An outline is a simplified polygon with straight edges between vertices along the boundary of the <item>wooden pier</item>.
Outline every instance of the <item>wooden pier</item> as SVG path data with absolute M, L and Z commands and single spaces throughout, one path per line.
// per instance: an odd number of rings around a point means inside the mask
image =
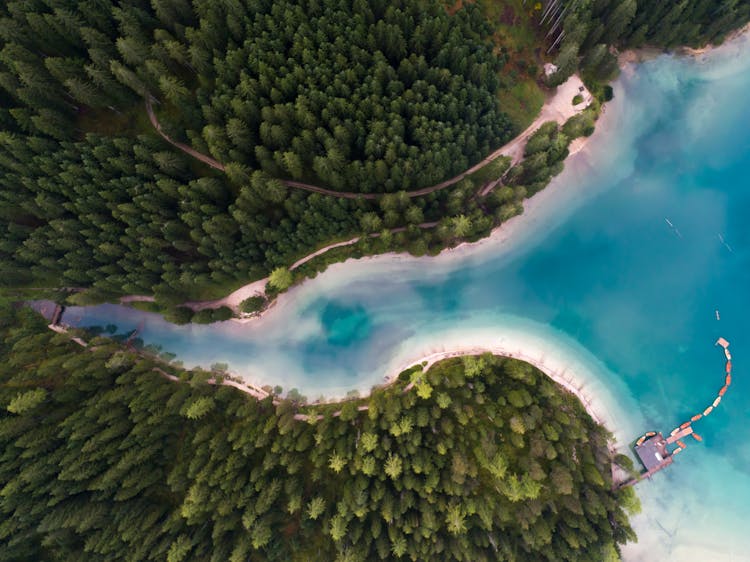
M 52 326 L 56 326 L 60 324 L 65 308 L 66 307 L 57 303 L 52 315 L 50 325 Z
M 645 479 L 649 479 L 657 472 L 667 467 L 673 463 L 673 457 L 669 455 L 666 459 L 653 468 L 644 472 L 640 474 L 636 477 L 622 483 L 617 487 L 620 488 L 631 486 L 636 484 Z
M 686 446 L 682 439 L 691 435 L 696 441 L 702 441 L 702 437 L 695 432 L 692 426 L 693 423 L 710 414 L 719 404 L 730 386 L 732 379 L 732 356 L 728 349 L 730 345 L 726 339 L 720 337 L 715 344 L 723 348 L 726 360 L 725 367 L 725 383 L 711 404 L 703 411 L 692 416 L 689 420 L 674 428 L 668 437 L 664 438 L 661 432 L 650 431 L 639 438 L 634 445 L 634 449 L 645 470 L 641 474 L 622 483 L 617 487 L 623 487 L 636 484 L 645 478 L 649 478 L 656 473 L 672 464 L 674 460 L 674 456 L 684 450 Z M 678 446 L 670 451 L 668 447 L 675 444 Z

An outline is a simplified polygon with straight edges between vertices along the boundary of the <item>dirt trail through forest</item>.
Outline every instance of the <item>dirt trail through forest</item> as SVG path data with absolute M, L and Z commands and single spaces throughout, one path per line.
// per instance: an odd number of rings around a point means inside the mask
M 544 122 L 555 121 L 560 124 L 587 107 L 592 97 L 577 74 L 573 74 L 565 83 L 557 87 L 554 94 L 547 99 L 536 119 L 520 134 L 473 166 L 453 177 L 437 184 L 404 193 L 411 198 L 423 196 L 444 189 L 453 185 L 502 156 L 511 156 L 511 166 L 516 164 L 523 158 L 523 149 L 527 140 Z M 150 121 L 160 136 L 177 148 L 212 167 L 224 172 L 225 166 L 213 158 L 195 150 L 189 146 L 174 140 L 164 132 L 153 110 L 151 97 L 146 97 L 146 107 Z M 298 181 L 279 179 L 287 187 L 300 189 L 340 198 L 353 199 L 361 198 L 372 200 L 382 197 L 383 193 L 359 193 L 338 191 Z M 584 101 L 573 107 L 572 98 L 579 93 L 583 95 Z M 496 185 L 492 183 L 480 193 L 484 195 Z
M 544 122 L 555 121 L 560 125 L 587 107 L 592 97 L 577 74 L 573 75 L 563 84 L 558 86 L 554 94 L 547 99 L 536 119 L 518 136 L 457 176 L 434 185 L 405 193 L 410 197 L 422 196 L 448 187 L 479 170 L 501 156 L 511 157 L 511 165 L 515 165 L 522 160 L 524 147 L 528 139 Z M 183 305 L 195 311 L 226 306 L 238 314 L 240 305 L 245 299 L 257 295 L 264 295 L 268 277 L 243 285 L 223 298 L 204 301 L 189 301 Z M 151 123 L 160 136 L 175 147 L 220 171 L 225 171 L 224 165 L 207 155 L 201 153 L 182 143 L 175 141 L 164 132 L 153 110 L 151 97 L 146 98 L 146 107 Z M 353 199 L 359 198 L 374 199 L 384 194 L 365 194 L 335 191 L 305 183 L 288 180 L 280 180 L 289 187 L 297 188 L 332 196 Z M 289 269 L 293 270 L 334 248 L 351 245 L 361 240 L 361 235 L 348 240 L 330 244 L 294 262 Z M 141 302 L 153 302 L 155 297 L 146 295 L 129 295 L 121 298 L 120 303 Z M 484 196 L 496 186 L 499 180 L 490 183 L 481 190 L 480 195 Z M 572 102 L 573 96 L 582 94 L 583 102 L 573 106 Z M 433 228 L 438 222 L 418 224 L 419 228 Z M 404 231 L 405 227 L 391 229 L 392 233 Z M 369 235 L 376 238 L 379 233 Z

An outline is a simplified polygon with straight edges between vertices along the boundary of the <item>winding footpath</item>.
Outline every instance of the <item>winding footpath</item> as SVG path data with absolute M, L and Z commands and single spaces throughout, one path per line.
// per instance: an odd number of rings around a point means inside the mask
M 565 123 L 569 118 L 582 111 L 588 106 L 592 98 L 579 76 L 575 73 L 564 83 L 556 88 L 556 92 L 546 100 L 538 116 L 525 130 L 512 140 L 496 150 L 479 162 L 456 176 L 434 185 L 405 192 L 409 198 L 420 197 L 449 187 L 481 169 L 501 156 L 511 157 L 511 166 L 517 164 L 523 157 L 523 150 L 528 139 L 542 124 L 548 121 L 555 121 L 559 124 Z M 173 146 L 213 168 L 225 172 L 225 166 L 214 158 L 202 153 L 183 143 L 176 141 L 163 132 L 161 125 L 154 113 L 151 96 L 147 96 L 145 102 L 146 108 L 151 124 L 160 136 Z M 338 191 L 307 183 L 291 180 L 279 179 L 285 186 L 340 198 L 373 200 L 382 197 L 385 193 L 359 193 Z M 485 195 L 494 188 L 497 182 L 490 182 L 480 194 Z M 575 106 L 572 105 L 573 96 L 582 94 L 583 101 Z
M 253 296 L 264 296 L 269 277 L 265 277 L 242 286 L 225 297 L 211 300 L 185 302 L 181 305 L 196 311 L 217 308 L 225 306 L 233 310 L 236 314 L 240 314 L 240 304 L 245 300 Z M 362 236 L 358 236 L 348 240 L 330 244 L 296 261 L 288 269 L 293 271 L 313 259 L 335 248 L 352 245 L 361 240 Z M 120 303 L 125 304 L 136 302 L 155 302 L 155 297 L 150 295 L 129 295 L 120 298 Z M 420 228 L 427 229 L 436 227 L 439 222 L 426 222 L 416 225 Z M 391 234 L 405 231 L 407 227 L 390 228 Z M 368 236 L 374 238 L 380 237 L 381 233 L 373 233 Z
M 404 371 L 417 365 L 422 365 L 422 373 L 426 373 L 435 363 L 446 359 L 467 356 L 474 356 L 489 352 L 494 355 L 521 360 L 534 366 L 556 383 L 577 397 L 591 417 L 600 424 L 604 425 L 603 417 L 597 413 L 591 399 L 584 393 L 584 386 L 566 375 L 567 369 L 560 370 L 546 362 L 543 354 L 539 357 L 526 354 L 519 350 L 514 352 L 499 343 L 497 346 L 477 347 L 435 352 L 396 370 L 385 378 L 383 383 L 377 388 L 384 388 L 397 382 L 400 374 Z M 214 376 L 205 382 L 212 385 L 230 386 L 259 400 L 270 398 L 274 406 L 283 402 L 282 398 L 246 381 L 241 382 L 224 376 L 218 379 Z M 95 351 L 98 347 L 92 347 L 82 339 L 71 334 L 64 325 L 50 324 L 48 328 L 67 337 L 73 342 L 91 352 Z M 322 414 L 312 414 L 297 413 L 292 416 L 297 421 L 316 421 L 325 418 Z M 154 367 L 153 371 L 173 382 L 181 382 L 180 378 L 159 367 Z M 413 381 L 403 387 L 403 393 L 411 391 L 415 385 Z M 369 411 L 369 404 L 359 404 L 357 411 Z M 339 404 L 350 400 L 332 398 L 328 403 Z M 339 409 L 331 414 L 332 418 L 340 416 L 343 411 Z M 321 405 L 327 403 L 315 401 L 310 406 Z M 369 395 L 359 398 L 367 398 Z
M 519 135 L 511 141 L 493 152 L 475 165 L 454 177 L 434 185 L 405 193 L 410 198 L 423 196 L 451 186 L 502 156 L 510 157 L 512 166 L 521 161 L 527 140 L 544 122 L 554 121 L 561 125 L 571 117 L 584 110 L 593 99 L 578 75 L 574 74 L 564 83 L 557 88 L 554 94 L 547 99 L 536 119 Z M 267 277 L 247 284 L 220 299 L 187 302 L 183 305 L 195 311 L 226 306 L 236 314 L 240 314 L 240 304 L 249 297 L 265 295 L 265 287 L 268 281 Z M 225 166 L 213 158 L 200 152 L 185 144 L 174 140 L 164 132 L 154 112 L 151 97 L 147 97 L 145 103 L 149 118 L 154 128 L 162 138 L 180 150 L 213 168 L 225 172 Z M 305 183 L 289 180 L 279 180 L 287 186 L 336 197 L 352 199 L 375 199 L 385 194 L 341 192 Z M 352 245 L 361 240 L 361 235 L 348 240 L 329 244 L 294 262 L 288 269 L 294 270 L 313 259 L 335 248 Z M 154 297 L 147 295 L 129 295 L 121 298 L 120 303 L 125 304 L 135 302 L 154 302 Z M 482 187 L 478 195 L 485 196 L 494 189 L 501 179 L 499 178 Z M 582 95 L 583 101 L 574 107 L 571 100 L 578 94 Z M 430 222 L 417 225 L 421 228 L 434 228 L 438 222 Z M 391 229 L 392 233 L 404 231 L 405 227 Z M 379 237 L 380 233 L 373 233 L 369 237 Z
M 183 143 L 174 140 L 163 132 L 161 125 L 153 111 L 152 100 L 152 96 L 147 96 L 145 102 L 146 108 L 151 124 L 160 136 L 175 147 L 189 155 L 220 171 L 225 172 L 225 168 L 223 164 Z

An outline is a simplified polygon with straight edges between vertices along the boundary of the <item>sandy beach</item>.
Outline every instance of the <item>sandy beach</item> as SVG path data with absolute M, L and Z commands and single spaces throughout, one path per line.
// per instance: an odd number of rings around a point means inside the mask
M 555 209 L 559 209 L 564 200 L 582 199 L 587 195 L 579 183 L 571 187 L 567 185 L 565 190 L 555 189 L 561 184 L 570 183 L 564 173 L 552 179 L 548 186 L 523 202 L 524 211 L 495 228 L 489 236 L 475 242 L 464 242 L 454 247 L 445 249 L 435 256 L 415 257 L 403 252 L 392 252 L 359 258 L 352 258 L 331 265 L 315 281 L 321 283 L 321 277 L 347 277 L 353 274 L 361 274 L 370 264 L 403 263 L 420 261 L 433 267 L 443 266 L 452 261 L 471 258 L 485 252 L 495 252 L 525 239 L 527 234 L 537 231 L 552 220 L 558 223 L 560 219 L 551 217 Z M 564 161 L 566 169 L 583 175 L 592 165 L 588 148 L 592 142 L 601 143 L 617 126 L 619 116 L 617 111 L 610 109 L 600 116 L 593 136 L 576 139 L 571 145 L 569 157 Z M 297 299 L 306 292 L 306 287 L 311 280 L 307 279 L 278 295 L 267 309 L 248 318 L 231 319 L 235 322 L 256 324 L 264 322 L 277 311 L 286 307 L 289 302 Z M 255 294 L 261 294 L 267 280 L 263 279 L 243 287 L 221 299 L 204 303 L 188 303 L 196 309 L 208 306 L 226 306 L 235 307 L 246 298 Z M 319 255 L 324 252 L 325 247 L 314 254 Z M 332 246 L 341 246 L 347 243 L 338 243 Z M 301 265 L 299 260 L 295 265 Z
M 499 340 L 496 344 L 488 346 L 455 347 L 450 350 L 436 351 L 398 369 L 387 377 L 388 383 L 394 382 L 400 373 L 413 366 L 422 364 L 425 372 L 434 364 L 445 359 L 489 353 L 500 356 L 521 360 L 534 366 L 544 373 L 555 382 L 576 396 L 581 402 L 589 414 L 600 424 L 606 424 L 605 418 L 608 414 L 605 409 L 596 403 L 594 397 L 587 395 L 585 386 L 581 381 L 577 381 L 569 371 L 569 366 L 558 360 L 547 358 L 543 352 L 535 353 L 527 347 L 513 350 Z
M 437 269 L 455 267 L 455 261 L 488 259 L 522 245 L 530 237 L 542 234 L 566 216 L 561 210 L 570 206 L 570 200 L 584 200 L 588 195 L 584 183 L 570 181 L 569 174 L 587 174 L 593 164 L 589 149 L 593 142 L 601 146 L 612 131 L 617 129 L 619 114 L 613 105 L 599 118 L 594 135 L 576 140 L 565 163 L 566 170 L 552 180 L 549 186 L 524 202 L 524 212 L 494 229 L 490 236 L 473 243 L 463 243 L 436 256 L 415 257 L 404 253 L 391 253 L 348 260 L 332 265 L 313 282 L 308 280 L 279 295 L 264 313 L 231 321 L 243 325 L 242 330 L 276 330 L 288 315 L 283 312 L 303 305 L 321 289 L 333 295 L 343 285 L 355 278 L 367 278 L 371 272 L 385 267 L 422 262 L 426 266 Z M 529 362 L 578 397 L 595 420 L 613 430 L 623 427 L 623 416 L 615 415 L 617 401 L 605 398 L 610 392 L 589 368 L 586 376 L 580 374 L 585 367 L 559 349 L 527 333 L 516 332 L 512 334 L 498 328 L 489 328 L 480 332 L 468 331 L 446 335 L 440 340 L 447 344 L 405 342 L 407 347 L 386 366 L 384 381 L 389 384 L 406 368 L 426 360 L 429 365 L 444 358 L 488 352 Z M 543 120 L 567 120 L 572 97 L 578 92 L 580 80 L 571 80 L 539 118 Z M 266 280 L 262 279 L 244 286 L 223 298 L 214 301 L 189 303 L 194 309 L 219 306 L 237 307 L 244 299 L 263 292 Z M 260 373 L 255 376 L 241 376 L 248 386 L 233 382 L 224 382 L 246 393 L 257 396 L 259 387 L 270 382 Z M 340 401 L 352 387 L 326 393 L 326 402 Z M 516 138 L 512 147 L 520 154 L 525 139 Z M 357 389 L 363 397 L 372 390 L 368 387 Z M 290 388 L 290 381 L 279 380 L 274 382 Z M 557 189 L 564 184 L 566 189 Z
M 553 188 L 558 184 L 563 182 L 557 177 L 553 179 L 549 186 L 523 202 L 524 212 L 510 219 L 494 229 L 489 236 L 475 242 L 464 242 L 454 247 L 444 249 L 436 256 L 428 256 L 416 257 L 404 252 L 391 252 L 358 258 L 352 258 L 330 265 L 321 275 L 330 275 L 341 276 L 353 272 L 352 267 L 359 269 L 365 264 L 374 263 L 404 263 L 417 260 L 433 264 L 444 264 L 451 260 L 468 258 L 488 249 L 506 246 L 511 240 L 516 241 L 524 232 L 528 232 L 549 219 L 548 210 L 555 207 L 562 199 L 573 197 L 579 198 L 585 194 L 582 189 L 566 190 L 565 194 Z M 571 143 L 569 156 L 565 161 L 566 168 L 576 166 L 581 172 L 590 166 L 586 149 L 592 138 L 605 137 L 608 131 L 616 127 L 616 118 L 611 111 L 609 117 L 601 116 L 597 124 L 596 131 L 593 136 L 576 139 Z M 244 299 L 257 295 L 263 295 L 267 277 L 244 286 L 223 298 L 211 301 L 191 302 L 185 304 L 195 310 L 225 306 L 236 309 Z M 277 310 L 285 308 L 288 302 L 297 299 L 312 279 L 307 279 L 277 296 L 264 311 L 242 318 L 232 318 L 233 322 L 244 324 L 250 323 L 257 324 L 265 320 Z M 347 241 L 330 245 L 317 251 L 313 254 L 295 262 L 293 269 L 332 248 L 347 245 L 352 241 Z M 154 300 L 151 298 L 143 299 L 137 297 L 132 300 Z
M 504 327 L 468 328 L 458 327 L 447 332 L 440 332 L 420 341 L 406 341 L 396 356 L 388 365 L 388 381 L 392 380 L 409 367 L 426 362 L 424 370 L 442 359 L 486 353 L 522 360 L 536 367 L 558 384 L 576 396 L 594 420 L 606 426 L 615 436 L 618 443 L 629 443 L 640 421 L 632 419 L 633 400 L 624 386 L 589 352 L 560 332 L 520 318 L 508 318 Z
M 630 378 L 638 370 L 610 357 L 606 366 L 570 337 L 558 337 L 549 316 L 539 316 L 541 325 L 519 323 L 498 312 L 487 322 L 478 322 L 476 317 L 457 317 L 456 324 L 441 332 L 432 322 L 419 324 L 403 340 L 380 356 L 350 379 L 342 378 L 326 393 L 327 401 L 338 401 L 359 384 L 360 395 L 368 394 L 373 379 L 386 385 L 405 369 L 425 361 L 427 367 L 444 358 L 489 352 L 528 361 L 578 397 L 592 417 L 614 433 L 621 452 L 629 453 L 628 443 L 646 430 L 668 428 L 681 421 L 688 404 L 673 397 L 669 370 L 652 371 L 656 398 L 649 402 Z M 597 171 L 611 158 L 623 163 L 623 177 L 627 178 L 636 164 L 637 151 L 626 152 L 648 140 L 631 130 L 631 121 L 642 119 L 637 104 L 628 104 L 628 92 L 615 83 L 615 97 L 597 123 L 593 136 L 572 144 L 565 171 L 544 190 L 524 202 L 525 212 L 495 229 L 489 238 L 447 250 L 435 257 L 416 258 L 405 254 L 387 254 L 334 264 L 314 280 L 302 283 L 280 297 L 269 314 L 237 330 L 284 332 L 284 338 L 317 341 L 301 335 L 300 323 L 309 322 L 311 334 L 322 333 L 315 299 L 347 300 L 347 290 L 357 290 L 358 281 L 384 274 L 411 284 L 422 276 L 430 282 L 456 270 L 470 270 L 484 260 L 510 259 L 544 238 L 575 211 L 576 201 L 588 201 L 597 196 Z M 637 493 L 643 503 L 643 513 L 631 520 L 640 540 L 623 547 L 623 560 L 739 560 L 747 558 L 744 524 L 748 516 L 743 504 L 749 487 L 745 462 L 750 454 L 745 440 L 736 441 L 735 465 L 720 450 L 724 436 L 719 433 L 745 405 L 727 399 L 720 413 L 709 420 L 707 444 L 692 446 L 675 461 L 675 467 L 637 485 Z M 677 92 L 685 84 L 678 79 L 680 70 L 702 66 L 701 77 L 708 72 L 728 72 L 718 57 L 746 56 L 746 49 L 737 46 L 748 38 L 747 30 L 733 43 L 683 54 L 693 57 L 669 66 L 677 75 L 670 73 L 660 77 L 670 81 Z M 279 384 L 289 387 L 320 367 L 300 366 L 297 372 L 269 362 L 264 373 L 247 372 L 245 380 L 265 385 L 276 376 Z M 674 318 L 656 317 L 653 326 L 643 325 L 635 337 L 622 339 L 635 356 L 642 352 L 641 340 L 659 332 L 658 322 L 684 326 Z M 620 60 L 627 69 L 662 52 L 649 51 L 625 53 Z M 662 349 L 665 355 L 678 358 L 695 342 L 685 339 Z M 653 110 L 657 101 L 642 95 L 649 82 L 639 76 L 638 100 L 647 100 Z M 688 116 L 712 111 L 699 96 Z M 593 343 L 591 350 L 606 359 L 605 342 Z M 606 289 L 591 296 L 599 302 L 606 298 Z M 645 314 L 634 300 L 633 315 Z M 722 309 L 722 322 L 727 322 L 731 311 Z M 644 370 L 650 365 L 650 357 L 643 356 Z M 606 321 L 588 314 L 587 321 Z M 642 194 L 649 185 L 636 186 Z M 645 116 L 653 119 L 656 109 Z M 712 306 L 707 314 L 712 323 Z M 642 123 L 633 127 L 644 131 Z
M 574 115 L 581 112 L 589 105 L 593 98 L 578 75 L 574 74 L 565 83 L 561 84 L 545 102 L 538 116 L 523 132 L 506 144 L 493 152 L 461 175 L 468 175 L 501 156 L 510 156 L 512 165 L 516 164 L 523 158 L 523 150 L 529 137 L 545 122 L 554 121 L 561 125 Z M 241 303 L 247 298 L 258 295 L 264 295 L 268 278 L 263 278 L 243 286 L 222 298 L 205 301 L 191 301 L 183 304 L 195 311 L 226 306 L 238 312 Z M 357 236 L 349 240 L 334 243 L 326 246 L 294 262 L 288 269 L 294 270 L 316 257 L 332 249 L 356 243 L 361 237 Z M 155 297 L 142 295 L 131 295 L 120 298 L 120 302 L 124 304 L 132 302 L 153 302 Z M 580 138 L 573 142 L 570 149 L 570 156 L 579 152 L 586 146 L 587 138 Z M 243 323 L 260 320 L 271 307 L 265 311 L 234 320 Z M 453 248 L 444 250 L 443 252 L 454 252 L 469 245 L 474 246 L 479 243 L 469 244 L 465 243 Z M 490 238 L 502 230 L 506 233 L 512 227 L 503 225 L 494 230 Z M 582 95 L 583 101 L 574 107 L 571 100 L 578 94 Z M 388 253 L 373 257 L 403 255 L 410 257 L 406 254 Z M 282 293 L 276 300 L 286 298 L 286 293 Z M 349 259 L 342 263 L 362 260 Z
M 601 147 L 610 141 L 610 136 L 615 134 L 626 116 L 622 115 L 621 104 L 623 92 L 616 92 L 615 100 L 604 105 L 593 135 L 576 139 L 571 143 L 563 172 L 554 178 L 546 188 L 523 202 L 524 211 L 494 229 L 489 236 L 475 242 L 465 242 L 442 251 L 436 256 L 415 257 L 405 253 L 392 252 L 360 258 L 351 258 L 328 267 L 323 274 L 341 276 L 353 273 L 352 266 L 359 268 L 368 262 L 385 263 L 403 263 L 418 260 L 431 263 L 434 268 L 451 260 L 473 258 L 486 251 L 497 251 L 519 243 L 551 222 L 560 222 L 561 217 L 554 217 L 552 210 L 574 200 L 583 200 L 587 195 L 580 182 L 570 182 L 570 175 L 583 175 L 594 166 L 591 147 L 597 145 L 599 158 L 602 154 Z M 515 157 L 533 128 L 548 120 L 564 121 L 570 114 L 570 102 L 568 98 L 577 93 L 580 79 L 576 76 L 558 88 L 559 92 L 550 98 L 537 119 L 530 128 L 502 149 Z M 720 46 L 708 46 L 702 49 L 681 49 L 676 54 L 694 57 L 703 56 L 718 51 L 729 51 L 750 36 L 750 24 L 734 33 Z M 197 307 L 225 305 L 236 308 L 242 300 L 254 294 L 261 294 L 267 279 L 263 279 L 243 287 L 228 296 L 209 303 L 188 303 Z M 285 308 L 286 302 L 298 298 L 302 288 L 309 283 L 308 279 L 279 295 L 268 309 L 251 317 L 232 320 L 241 323 L 257 323 L 268 317 L 274 309 Z M 619 59 L 620 67 L 623 72 L 633 72 L 634 65 L 664 54 L 662 50 L 650 48 L 621 52 Z M 345 246 L 348 242 L 333 243 L 330 247 Z M 308 260 L 304 258 L 293 264 L 295 268 Z M 325 252 L 329 246 L 312 254 L 316 256 Z M 555 189 L 562 184 L 566 186 L 565 190 Z
M 576 396 L 590 416 L 598 423 L 603 425 L 615 434 L 616 439 L 613 448 L 619 449 L 620 441 L 625 442 L 629 437 L 619 440 L 615 432 L 618 415 L 612 406 L 614 397 L 609 405 L 602 398 L 602 393 L 595 394 L 590 391 L 591 385 L 576 375 L 576 364 L 562 354 L 541 347 L 531 338 L 516 337 L 510 338 L 498 337 L 494 334 L 487 334 L 489 342 L 484 345 L 461 344 L 435 347 L 426 355 L 402 363 L 385 376 L 385 383 L 376 387 L 383 388 L 395 383 L 402 372 L 416 365 L 421 365 L 425 373 L 434 365 L 445 359 L 489 353 L 499 356 L 521 360 L 534 366 L 567 391 Z M 330 398 L 325 403 L 335 403 L 344 399 L 344 397 Z M 231 386 L 248 391 L 235 383 Z M 409 384 L 404 391 L 410 390 L 413 385 Z M 307 416 L 301 415 L 299 419 Z
M 635 430 L 632 412 L 635 408 L 635 404 L 628 405 L 627 391 L 618 387 L 618 381 L 590 353 L 562 334 L 522 319 L 508 319 L 503 325 L 480 328 L 459 327 L 448 332 L 440 331 L 419 340 L 405 340 L 393 357 L 383 363 L 382 384 L 351 385 L 326 391 L 321 403 L 336 403 L 346 399 L 349 392 L 356 390 L 361 398 L 368 396 L 372 390 L 393 384 L 401 373 L 410 367 L 422 364 L 424 372 L 442 359 L 487 353 L 522 360 L 536 367 L 579 399 L 593 419 L 604 425 L 616 436 L 618 443 L 627 443 L 632 439 Z M 225 381 L 224 383 L 255 396 L 263 384 L 282 384 L 286 389 L 296 385 L 291 381 L 267 379 L 261 372 L 251 382 L 246 375 L 238 377 L 246 381 L 246 385 Z M 301 388 L 303 395 L 310 392 Z
M 494 230 L 490 236 L 474 243 L 464 243 L 433 256 L 417 258 L 404 253 L 392 253 L 347 260 L 331 266 L 313 282 L 318 290 L 334 293 L 347 283 L 359 278 L 367 278 L 370 273 L 392 265 L 396 275 L 399 265 L 421 262 L 433 269 L 447 268 L 457 260 L 479 260 L 500 255 L 527 242 L 530 238 L 542 236 L 572 212 L 571 208 L 591 196 L 590 189 L 584 182 L 576 182 L 574 178 L 587 176 L 593 168 L 595 162 L 605 154 L 611 136 L 621 129 L 624 93 L 616 90 L 615 100 L 607 104 L 591 137 L 579 139 L 571 146 L 570 154 L 565 162 L 566 170 L 552 181 L 548 187 L 525 201 L 523 214 L 514 217 Z M 573 376 L 568 364 L 553 363 L 538 344 L 528 340 L 517 342 L 511 345 L 498 338 L 498 330 L 484 335 L 495 339 L 461 343 L 460 339 L 444 339 L 452 345 L 426 348 L 415 346 L 412 354 L 406 354 L 390 366 L 385 380 L 390 380 L 409 366 L 426 360 L 429 364 L 442 358 L 473 353 L 489 352 L 520 358 L 532 363 L 578 396 L 597 420 L 612 428 L 620 426 L 607 417 L 608 408 L 597 407 L 590 388 L 584 389 L 583 381 Z M 283 311 L 303 305 L 316 295 L 310 282 L 306 281 L 281 294 L 264 313 L 249 318 L 232 320 L 246 325 L 243 329 L 256 329 L 277 328 L 276 324 L 283 321 Z M 244 299 L 262 291 L 265 279 L 247 285 L 227 296 L 211 303 L 236 307 Z M 335 396 L 329 394 L 328 399 L 344 398 L 345 391 Z M 622 63 L 631 64 L 631 58 Z M 370 389 L 358 389 L 366 393 Z M 190 303 L 199 306 L 205 303 Z
M 744 26 L 728 34 L 723 43 L 719 45 L 710 44 L 698 49 L 687 47 L 683 47 L 677 50 L 677 53 L 681 55 L 691 56 L 695 57 L 704 55 L 713 51 L 723 48 L 732 43 L 742 36 L 750 33 L 750 22 Z

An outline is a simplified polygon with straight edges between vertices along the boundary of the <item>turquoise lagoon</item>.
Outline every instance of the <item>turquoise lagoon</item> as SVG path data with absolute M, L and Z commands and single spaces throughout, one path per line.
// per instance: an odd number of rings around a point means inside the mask
M 397 368 L 432 352 L 467 346 L 504 346 L 550 362 L 578 381 L 623 444 L 649 429 L 666 431 L 708 406 L 723 383 L 724 358 L 714 343 L 719 335 L 729 338 L 735 361 L 733 383 L 719 409 L 694 427 L 705 438 L 702 444 L 692 441 L 670 469 L 637 487 L 645 510 L 634 522 L 641 541 L 624 549 L 627 560 L 748 560 L 750 548 L 750 432 L 750 340 L 750 168 L 750 43 L 744 38 L 697 60 L 663 56 L 626 70 L 615 86 L 615 96 L 587 147 L 568 161 L 567 170 L 531 202 L 527 212 L 510 223 L 511 234 L 432 258 L 389 256 L 340 264 L 294 290 L 260 321 L 206 326 L 173 326 L 150 314 L 111 305 L 69 310 L 64 320 L 77 325 L 116 324 L 123 330 L 139 327 L 142 339 L 177 355 L 187 366 L 226 362 L 232 371 L 254 382 L 299 389 L 309 397 L 341 395 L 354 388 L 364 392 Z

